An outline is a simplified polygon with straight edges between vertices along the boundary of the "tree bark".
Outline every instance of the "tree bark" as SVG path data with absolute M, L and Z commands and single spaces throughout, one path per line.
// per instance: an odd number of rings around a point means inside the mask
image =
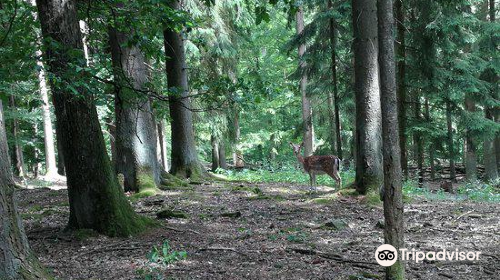
M 415 161 L 417 164 L 417 173 L 418 171 L 417 177 L 419 185 L 422 186 L 423 182 L 424 170 L 423 164 L 424 160 L 424 139 L 421 132 L 417 131 L 414 133 L 415 155 Z M 414 109 L 415 119 L 418 123 L 422 123 L 421 108 L 420 97 L 418 93 L 419 92 L 415 92 Z
M 191 103 L 188 95 L 189 91 L 188 86 L 187 68 L 185 58 L 184 42 L 181 34 L 171 28 L 167 28 L 163 31 L 166 60 L 166 67 L 168 86 L 173 93 L 169 95 L 169 105 L 170 111 L 172 135 L 171 162 L 171 168 L 170 173 L 181 177 L 190 178 L 194 178 L 206 175 L 206 172 L 199 162 L 195 144 L 191 107 Z M 180 9 L 179 1 L 174 0 L 169 3 L 173 9 Z
M 354 88 L 356 103 L 356 177 L 355 184 L 359 193 L 364 194 L 374 191 L 378 191 L 383 182 L 381 130 L 381 114 L 379 84 L 379 76 L 377 59 L 378 55 L 377 20 L 377 14 L 376 1 L 352 0 L 352 6 L 353 12 L 352 16 L 354 32 L 355 84 Z
M 85 83 L 84 78 L 76 73 L 74 66 L 85 67 L 82 39 L 79 27 L 75 0 L 70 0 L 62 2 L 58 0 L 37 0 L 37 6 L 43 34 L 44 42 L 52 42 L 45 45 L 49 71 L 56 79 L 51 79 L 51 87 L 53 91 L 53 100 L 56 116 L 56 130 L 60 137 L 65 163 L 70 209 L 68 228 L 72 229 L 89 228 L 110 236 L 125 236 L 142 231 L 146 226 L 146 219 L 136 215 L 120 188 L 116 175 L 111 167 L 93 98 L 87 88 L 80 84 Z
M 226 156 L 225 143 L 223 139 L 220 139 L 219 142 L 219 162 L 220 168 L 225 169 L 229 168 L 228 167 L 226 159 Z
M 435 152 L 434 139 L 430 138 L 429 141 L 429 154 L 430 174 L 430 180 L 434 180 L 436 176 L 435 161 Z M 427 123 L 431 123 L 430 111 L 429 106 L 429 101 L 427 97 L 425 100 L 425 118 Z
M 408 165 L 406 143 L 406 86 L 405 82 L 406 68 L 406 55 L 405 32 L 405 11 L 403 5 L 403 0 L 395 0 L 397 35 L 396 43 L 397 71 L 397 95 L 398 113 L 399 135 L 399 140 L 401 155 L 400 155 L 403 174 L 405 179 L 408 179 Z
M 313 118 L 313 114 L 310 99 L 307 95 L 307 81 L 308 79 L 306 71 L 306 62 L 304 56 L 306 49 L 305 43 L 301 43 L 298 48 L 299 67 L 301 74 L 300 85 L 299 85 L 302 101 L 303 134 L 304 150 L 304 156 L 309 156 L 313 154 L 314 148 L 314 139 Z M 298 35 L 302 34 L 304 27 L 303 11 L 302 7 L 298 7 L 296 14 L 296 32 Z
M 168 173 L 169 167 L 167 153 L 164 132 L 164 125 L 163 121 L 159 121 L 157 124 L 158 138 L 158 149 L 157 149 L 160 153 L 160 157 L 163 170 L 167 171 Z
M 21 218 L 17 210 L 17 204 L 15 200 L 15 184 L 12 175 L 6 137 L 2 102 L 0 99 L 0 279 L 10 280 L 25 279 L 50 279 L 45 273 L 39 262 L 30 249 Z
M 15 114 L 12 119 L 11 131 L 14 143 L 14 150 L 12 153 L 12 160 L 14 163 L 14 174 L 19 177 L 23 178 L 26 174 L 22 145 L 19 138 L 19 122 Z M 16 113 L 17 111 L 16 103 L 14 95 L 9 95 L 9 107 L 11 108 L 12 112 Z
M 475 145 L 470 128 L 466 127 L 465 135 L 466 133 L 465 142 L 465 159 L 466 179 L 469 181 L 473 181 L 477 180 L 477 162 L 476 149 Z M 466 94 L 465 103 L 465 110 L 471 113 L 475 112 L 476 108 L 475 103 L 468 94 Z
M 57 156 L 57 173 L 62 176 L 64 176 L 66 175 L 64 159 L 62 144 L 62 140 L 60 134 L 58 133 L 57 132 L 58 131 L 57 126 L 57 121 L 56 123 L 56 138 Z
M 329 22 L 330 31 L 330 35 L 332 72 L 333 94 L 329 90 L 328 95 L 328 105 L 331 135 L 330 137 L 331 141 L 332 152 L 342 159 L 343 155 L 342 149 L 341 130 L 340 114 L 339 110 L 338 89 L 337 70 L 336 47 L 337 47 L 336 40 L 336 32 L 335 27 L 334 20 L 332 17 Z M 328 8 L 331 9 L 333 5 L 331 0 L 328 0 Z
M 496 158 L 496 152 L 495 147 L 494 138 L 489 137 L 485 136 L 483 144 L 484 163 L 485 173 L 485 179 L 490 181 L 494 181 L 498 178 L 498 174 Z M 488 119 L 493 120 L 491 109 L 485 108 L 485 117 Z
M 214 172 L 220 167 L 219 156 L 219 146 L 217 137 L 212 134 L 211 137 L 212 156 L 212 171 Z
M 133 36 L 134 31 L 124 32 L 117 30 L 124 30 L 123 26 L 109 27 L 109 34 L 115 83 L 115 99 L 116 133 L 115 143 L 116 149 L 116 172 L 124 175 L 124 190 L 138 192 L 148 189 L 153 189 L 160 184 L 161 170 L 157 156 L 157 140 L 156 127 L 150 99 L 142 93 L 146 88 L 149 74 L 143 53 L 138 46 L 130 45 L 130 41 Z
M 447 130 L 447 136 L 449 157 L 450 171 L 450 180 L 455 181 L 456 181 L 456 175 L 455 164 L 454 155 L 455 157 L 454 150 L 453 135 L 452 118 L 452 114 L 451 101 L 447 100 L 446 103 L 446 108 Z
M 404 247 L 404 228 L 401 163 L 399 142 L 400 140 L 399 134 L 398 115 L 396 86 L 396 77 L 394 45 L 393 31 L 394 27 L 394 22 L 392 0 L 378 0 L 377 8 L 378 20 L 379 52 L 381 105 L 382 113 L 383 147 L 384 185 L 383 191 L 384 215 L 385 221 L 384 234 L 385 244 L 391 244 L 398 250 Z M 399 258 L 395 264 L 386 268 L 386 280 L 403 280 L 405 269 L 404 264 Z

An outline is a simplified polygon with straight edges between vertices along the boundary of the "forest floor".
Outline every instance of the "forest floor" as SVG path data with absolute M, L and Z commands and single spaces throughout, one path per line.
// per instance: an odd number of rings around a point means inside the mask
M 362 202 L 362 197 L 348 196 L 329 187 L 319 187 L 316 193 L 308 192 L 308 186 L 288 183 L 252 183 L 225 182 L 191 186 L 187 189 L 166 191 L 161 195 L 131 201 L 137 212 L 158 220 L 161 225 L 138 236 L 127 238 L 110 238 L 85 231 L 69 233 L 63 231 L 69 215 L 67 192 L 61 183 L 56 189 L 47 188 L 21 189 L 18 193 L 20 209 L 31 246 L 43 264 L 59 279 L 382 279 L 383 268 L 376 263 L 374 256 L 376 248 L 383 243 L 383 210 L 381 205 L 371 205 Z M 500 279 L 500 203 L 455 200 L 451 194 L 449 199 L 432 200 L 422 196 L 412 196 L 405 206 L 406 230 L 405 234 L 406 248 L 428 251 L 437 251 L 441 249 L 482 252 L 478 261 L 430 261 L 421 263 L 407 262 L 407 279 Z M 180 255 L 173 252 L 187 252 L 187 257 L 166 265 L 153 261 L 148 255 L 156 245 L 162 252 L 162 243 L 167 240 L 171 248 L 163 259 L 168 261 Z M 171 209 L 188 214 L 184 218 L 158 219 L 155 214 L 162 209 Z

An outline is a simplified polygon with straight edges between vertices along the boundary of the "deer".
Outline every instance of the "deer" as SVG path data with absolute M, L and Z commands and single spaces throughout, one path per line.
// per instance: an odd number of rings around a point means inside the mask
M 310 180 L 310 186 L 313 187 L 316 183 L 316 175 L 328 174 L 335 181 L 340 189 L 342 185 L 341 178 L 339 174 L 340 168 L 340 158 L 334 155 L 315 155 L 304 157 L 301 154 L 301 150 L 304 144 L 303 142 L 299 145 L 290 142 L 291 147 L 292 146 L 294 155 L 296 156 L 304 171 L 309 174 Z

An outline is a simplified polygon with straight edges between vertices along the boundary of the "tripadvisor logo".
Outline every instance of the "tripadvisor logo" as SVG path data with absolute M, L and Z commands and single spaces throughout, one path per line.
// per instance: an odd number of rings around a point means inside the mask
M 411 260 L 417 263 L 421 262 L 425 260 L 436 260 L 443 261 L 447 260 L 452 261 L 479 260 L 479 255 L 482 253 L 478 251 L 472 251 L 466 252 L 456 249 L 453 251 L 449 251 L 445 249 L 438 251 L 430 251 L 426 252 L 422 251 L 417 251 L 414 249 L 410 250 L 402 248 L 399 251 L 400 260 L 404 261 Z M 378 264 L 385 267 L 393 265 L 398 259 L 398 251 L 392 245 L 388 244 L 383 244 L 377 248 L 375 254 L 375 258 Z

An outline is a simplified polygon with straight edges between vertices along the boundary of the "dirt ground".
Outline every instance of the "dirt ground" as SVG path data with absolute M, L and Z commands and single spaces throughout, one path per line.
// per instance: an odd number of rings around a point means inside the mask
M 63 232 L 69 213 L 67 190 L 37 189 L 23 189 L 18 192 L 19 204 L 31 246 L 42 262 L 58 279 L 144 279 L 144 272 L 156 273 L 164 277 L 152 279 L 379 279 L 383 274 L 383 268 L 376 263 L 374 257 L 375 249 L 383 243 L 383 228 L 379 225 L 383 218 L 382 206 L 371 206 L 360 202 L 358 198 L 340 195 L 330 188 L 319 188 L 317 193 L 307 193 L 308 187 L 288 184 L 219 183 L 193 186 L 190 190 L 173 190 L 157 196 L 132 202 L 137 212 L 158 220 L 161 225 L 141 235 L 128 238 L 110 238 L 103 236 Z M 437 251 L 441 249 L 482 252 L 479 261 L 430 261 L 422 263 L 407 262 L 407 279 L 500 279 L 500 204 L 445 200 L 431 201 L 415 197 L 405 207 L 406 230 L 405 235 L 406 247 L 424 251 Z M 168 265 L 153 264 L 146 257 L 154 245 L 158 246 L 166 239 L 174 251 L 187 251 L 187 258 Z M 164 207 L 188 213 L 187 219 L 157 219 L 155 214 Z

